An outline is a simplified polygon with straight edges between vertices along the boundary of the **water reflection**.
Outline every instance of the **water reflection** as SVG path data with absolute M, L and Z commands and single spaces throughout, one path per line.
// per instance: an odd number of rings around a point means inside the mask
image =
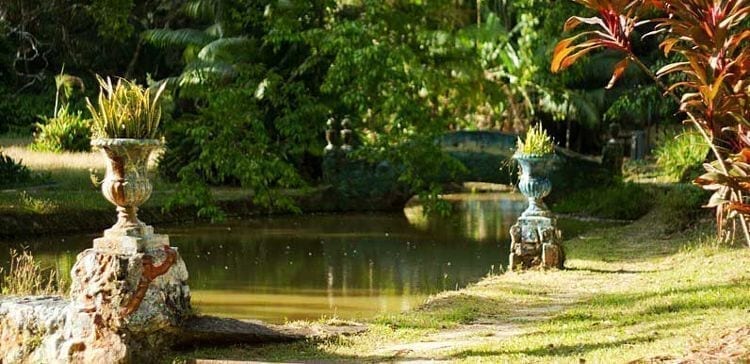
M 482 242 L 490 242 L 505 241 L 508 237 L 508 232 L 511 226 L 526 206 L 526 200 L 521 194 L 497 193 L 484 193 L 480 194 L 456 194 L 446 195 L 442 198 L 452 203 L 454 215 L 444 218 L 437 216 L 425 216 L 421 205 L 416 201 L 410 202 L 404 210 L 404 214 L 412 225 L 423 230 L 435 233 L 441 232 L 454 235 L 459 234 L 463 237 Z
M 220 225 L 187 226 L 157 229 L 170 235 L 172 244 L 178 247 L 191 273 L 189 282 L 198 311 L 208 314 L 279 321 L 336 316 L 344 318 L 368 317 L 380 312 L 394 312 L 408 309 L 422 302 L 427 295 L 442 291 L 460 288 L 506 263 L 508 245 L 507 230 L 526 205 L 523 199 L 511 194 L 447 195 L 455 207 L 453 215 L 447 218 L 423 217 L 420 205 L 411 205 L 401 214 L 363 214 L 291 216 L 228 222 Z M 92 235 L 66 237 L 64 241 L 38 240 L 28 243 L 34 254 L 48 264 L 53 264 L 69 272 L 77 253 L 91 245 Z M 0 258 L 7 261 L 7 249 L 0 249 Z

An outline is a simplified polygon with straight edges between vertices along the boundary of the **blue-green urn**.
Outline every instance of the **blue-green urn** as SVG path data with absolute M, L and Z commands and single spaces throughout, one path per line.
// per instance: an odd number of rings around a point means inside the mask
M 552 214 L 542 199 L 551 193 L 552 184 L 549 178 L 550 173 L 553 171 L 556 160 L 555 154 L 540 155 L 516 153 L 513 157 L 518 163 L 520 167 L 519 189 L 529 202 L 528 208 L 522 213 L 522 217 L 543 216 L 547 217 Z

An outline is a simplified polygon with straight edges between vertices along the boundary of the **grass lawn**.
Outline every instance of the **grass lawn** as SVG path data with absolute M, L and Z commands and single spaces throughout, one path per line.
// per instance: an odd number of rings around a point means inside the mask
M 0 147 L 3 153 L 24 164 L 40 177 L 37 186 L 18 187 L 0 192 L 0 213 L 16 213 L 21 212 L 37 214 L 58 213 L 62 211 L 82 211 L 101 210 L 112 211 L 114 217 L 114 206 L 104 199 L 99 189 L 92 181 L 92 170 L 97 179 L 103 179 L 106 168 L 105 159 L 101 152 L 75 153 L 55 153 L 30 151 L 27 146 L 33 141 L 29 138 L 0 138 Z M 159 178 L 155 172 L 151 173 L 154 190 L 151 198 L 143 205 L 147 208 L 164 206 L 175 191 L 176 186 Z M 229 200 L 249 197 L 249 192 L 240 188 L 214 188 L 213 193 L 216 200 Z M 155 168 L 156 152 L 150 164 L 150 170 Z
M 319 360 L 374 361 L 431 359 L 472 362 L 587 363 L 649 362 L 650 358 L 664 359 L 685 357 L 690 351 L 712 346 L 721 335 L 748 325 L 750 321 L 750 248 L 718 246 L 708 224 L 666 237 L 665 232 L 669 230 L 658 209 L 633 224 L 588 232 L 565 242 L 568 259 L 565 271 L 510 273 L 489 277 L 463 290 L 445 293 L 432 298 L 420 309 L 407 313 L 379 317 L 371 321 L 369 333 L 327 340 L 255 347 L 243 346 L 204 349 L 176 354 L 177 361 L 193 358 L 276 360 Z M 749 361 L 750 346 L 741 346 L 741 355 Z

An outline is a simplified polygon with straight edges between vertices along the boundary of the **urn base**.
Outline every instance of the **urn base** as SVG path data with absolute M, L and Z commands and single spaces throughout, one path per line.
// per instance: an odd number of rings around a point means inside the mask
M 105 231 L 104 236 L 94 240 L 93 247 L 98 250 L 103 251 L 120 254 L 134 254 L 169 247 L 169 239 L 167 235 L 153 234 L 153 227 L 144 225 L 143 227 L 128 229 L 117 229 L 113 228 Z
M 562 235 L 556 226 L 556 220 L 554 217 L 542 216 L 521 216 L 515 225 L 510 228 L 511 244 L 509 262 L 509 270 L 527 269 L 537 267 L 562 269 L 564 265 L 564 254 L 561 243 L 562 239 Z
M 80 252 L 71 273 L 72 282 L 69 299 L 44 297 L 24 297 L 12 299 L 0 299 L 0 344 L 0 363 L 129 363 L 152 362 L 180 338 L 183 323 L 193 314 L 190 303 L 190 290 L 187 284 L 188 274 L 185 264 L 176 249 L 170 248 L 167 235 L 155 235 L 148 239 L 128 237 L 122 237 L 116 246 L 127 246 L 132 243 L 142 243 L 150 247 L 141 252 L 127 253 L 121 250 L 97 247 Z M 100 242 L 107 239 L 114 245 L 116 238 L 96 239 Z M 147 243 L 142 240 L 153 240 Z

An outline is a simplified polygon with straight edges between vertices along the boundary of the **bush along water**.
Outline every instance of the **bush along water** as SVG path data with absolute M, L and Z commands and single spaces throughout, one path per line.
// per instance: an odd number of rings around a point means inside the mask
M 600 218 L 622 220 L 635 220 L 646 214 L 654 205 L 654 197 L 651 191 L 636 183 L 617 182 L 608 186 L 596 187 L 575 191 L 551 206 L 554 212 L 560 213 L 591 216 Z

